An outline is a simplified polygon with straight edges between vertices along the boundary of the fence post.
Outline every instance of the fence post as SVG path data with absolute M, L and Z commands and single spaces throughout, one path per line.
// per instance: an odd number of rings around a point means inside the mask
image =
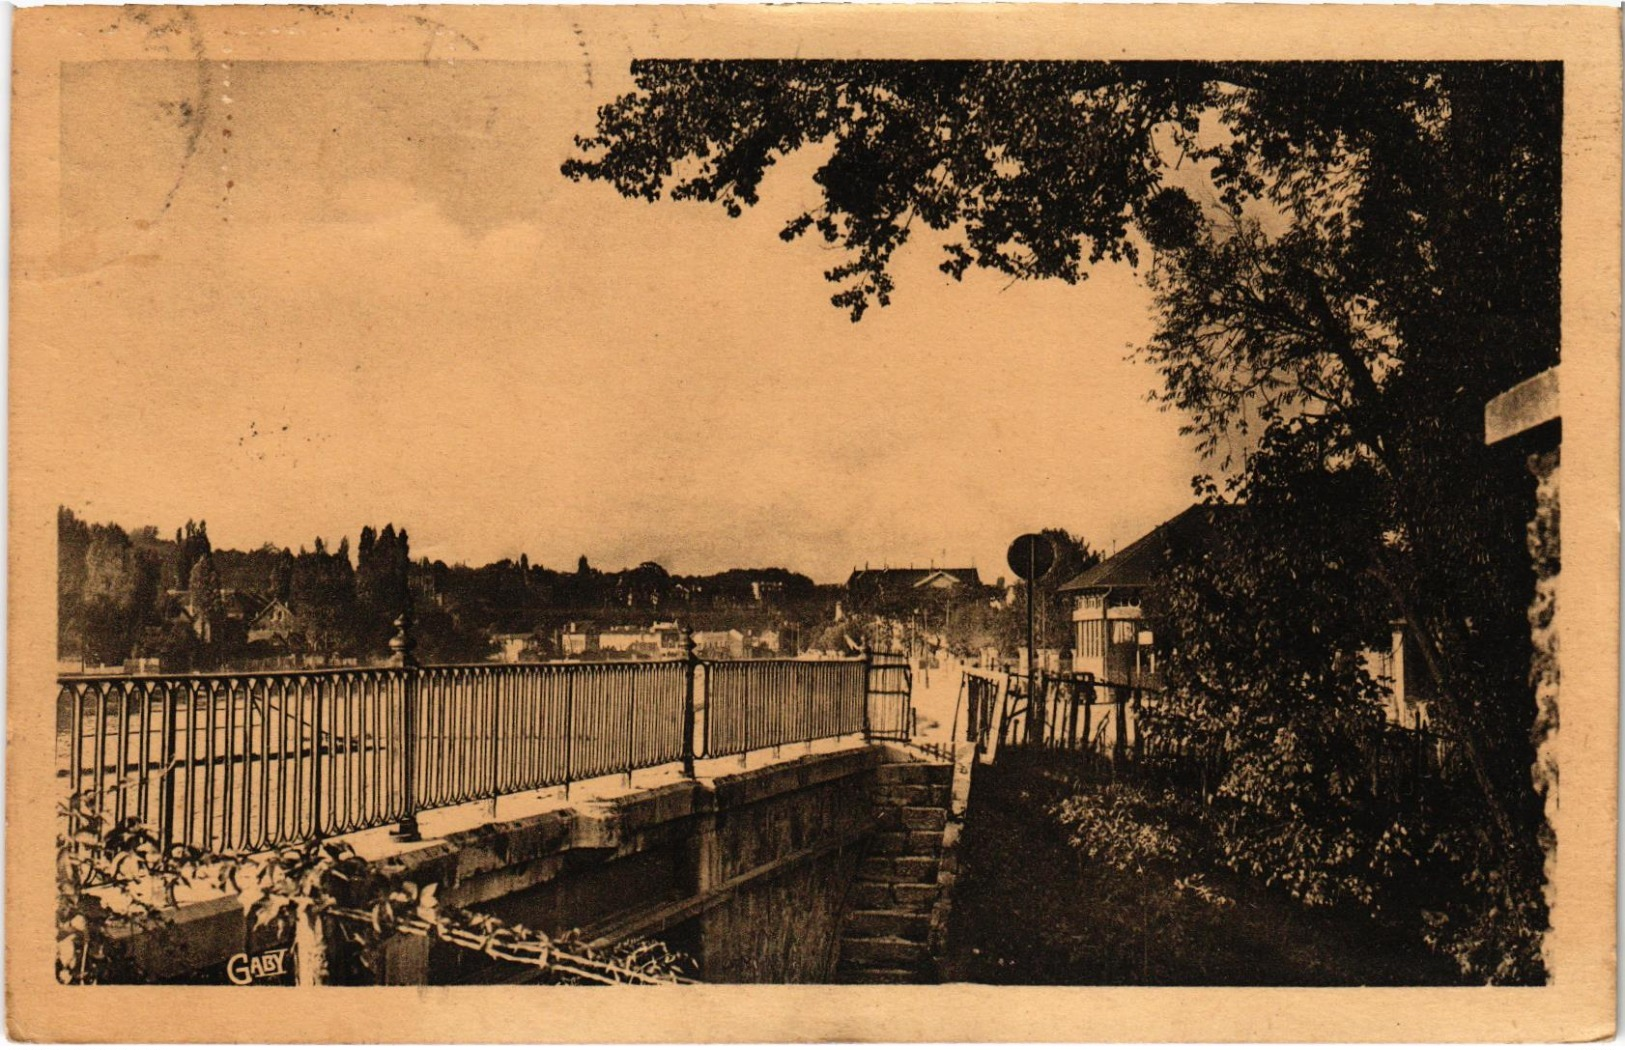
M 1116 710 L 1114 741 L 1113 746 L 1113 774 L 1118 774 L 1126 759 L 1127 739 L 1127 719 L 1126 706 L 1128 698 L 1122 686 L 1112 685 L 1111 689 L 1114 697 Z
M 863 691 L 862 730 L 865 743 L 872 742 L 870 685 L 871 679 L 872 651 L 866 638 L 860 645 L 859 652 L 863 670 Z
M 1037 736 L 1036 745 L 1042 747 L 1050 743 L 1050 734 L 1053 729 L 1053 721 L 1049 716 L 1049 682 L 1047 670 L 1040 668 L 1034 672 L 1033 683 L 1033 697 L 1030 703 L 1029 729 L 1036 730 Z
M 1144 760 L 1144 727 L 1142 719 L 1143 709 L 1143 698 L 1142 689 L 1137 686 L 1132 690 L 1132 699 L 1134 714 L 1134 762 L 1136 766 L 1142 765 Z
M 681 634 L 681 647 L 683 652 L 684 666 L 683 744 L 682 761 L 683 776 L 694 779 L 696 758 L 695 735 L 697 727 L 696 706 L 696 677 L 697 667 L 696 646 L 691 629 L 685 627 Z
M 417 756 L 417 702 L 419 671 L 413 652 L 415 643 L 410 634 L 411 622 L 410 614 L 404 612 L 393 621 L 397 632 L 389 641 L 390 654 L 389 665 L 402 670 L 403 736 L 403 790 L 406 812 L 391 837 L 402 842 L 415 842 L 421 840 L 418 818 L 415 785 L 415 768 Z
M 1086 758 L 1086 765 L 1093 767 L 1098 766 L 1093 741 L 1092 709 L 1096 698 L 1096 691 L 1092 680 L 1086 680 L 1082 685 L 1083 693 L 1082 699 L 1083 715 L 1082 748 Z

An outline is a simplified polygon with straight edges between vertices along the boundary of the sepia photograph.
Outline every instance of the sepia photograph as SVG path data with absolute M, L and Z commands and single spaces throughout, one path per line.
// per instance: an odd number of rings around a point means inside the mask
M 1618 644 L 1619 22 L 1614 8 L 1299 11 L 1038 9 L 300 7 L 32 9 L 15 13 L 8 996 L 14 1038 L 544 1039 L 517 1024 L 574 1003 L 549 1040 L 1314 1038 L 1315 1002 L 1407 1004 L 1326 1035 L 1579 1038 L 1611 1034 Z M 397 1016 L 301 1029 L 298 990 L 322 986 Z M 1176 1026 L 1137 1032 L 1123 1004 L 1088 1024 L 1106 989 L 1186 1008 Z M 613 1021 L 556 986 L 629 987 Z M 1049 1004 L 1020 1022 L 971 1003 Z M 1298 1026 L 1265 1033 L 1273 1002 Z

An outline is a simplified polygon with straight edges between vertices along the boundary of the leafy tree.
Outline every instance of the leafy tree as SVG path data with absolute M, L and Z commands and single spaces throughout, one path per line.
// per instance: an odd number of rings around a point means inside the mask
M 671 576 L 662 566 L 652 561 L 645 561 L 635 568 L 620 573 L 616 582 L 617 604 L 623 604 L 629 607 L 654 609 L 660 606 L 670 590 Z
M 207 641 L 219 627 L 224 613 L 220 577 L 215 565 L 212 553 L 205 553 L 193 563 L 189 575 L 188 587 L 190 611 L 198 624 L 201 634 Z
M 271 597 L 285 603 L 290 600 L 294 567 L 294 558 L 292 552 L 286 548 L 282 548 L 276 555 L 271 574 Z
M 355 579 L 357 607 L 356 637 L 365 650 L 382 654 L 393 631 L 393 620 L 411 609 L 409 579 L 410 563 L 408 535 L 404 529 L 397 532 L 391 522 L 378 532 L 366 525 L 360 533 Z
M 844 255 L 825 275 L 840 287 L 831 300 L 855 319 L 892 296 L 891 259 L 918 231 L 936 237 L 951 277 L 979 267 L 1017 278 L 1084 279 L 1093 264 L 1148 260 L 1157 331 L 1139 353 L 1163 373 L 1163 402 L 1178 410 L 1221 476 L 1198 487 L 1253 501 L 1252 525 L 1277 544 L 1244 548 L 1233 568 L 1255 595 L 1270 593 L 1270 628 L 1341 639 L 1342 608 L 1332 590 L 1305 585 L 1332 555 L 1410 623 L 1435 684 L 1437 717 L 1460 742 L 1485 820 L 1471 822 L 1498 883 L 1477 914 L 1519 917 L 1501 928 L 1514 938 L 1539 928 L 1541 801 L 1530 782 L 1527 602 L 1532 578 L 1522 536 L 1531 501 L 1521 465 L 1482 448 L 1483 402 L 1557 359 L 1562 73 L 1555 63 L 1130 63 L 1126 62 L 636 61 L 636 91 L 604 106 L 565 174 L 608 182 L 626 196 L 716 202 L 735 215 L 756 202 L 766 169 L 795 150 L 818 149 L 820 204 L 788 220 L 786 240 L 814 232 Z M 1276 647 L 1253 650 L 1216 643 L 1182 651 L 1192 679 L 1267 681 Z M 1343 646 L 1309 645 L 1295 661 L 1326 696 L 1359 697 L 1359 682 L 1338 677 Z M 1526 977 L 1531 953 L 1502 943 L 1496 979 Z M 1321 769 L 1336 768 L 1342 743 L 1329 737 L 1312 748 Z M 1192 590 L 1212 614 L 1239 592 Z M 1322 486 L 1358 503 L 1300 501 Z M 1266 722 L 1280 715 L 1256 689 L 1250 699 Z M 1335 547 L 1293 541 L 1286 522 Z M 1337 815 L 1301 818 L 1330 833 Z M 1275 695 L 1277 705 L 1314 691 L 1307 686 Z
M 143 625 L 151 616 L 158 587 L 158 567 L 134 549 L 123 529 L 115 525 L 92 525 L 83 558 L 84 568 L 77 615 L 82 656 L 90 664 L 118 664 L 133 653 Z
M 82 606 L 86 569 L 86 556 L 90 543 L 90 527 L 66 507 L 58 507 L 58 655 L 67 655 L 78 650 L 81 627 Z
M 193 565 L 203 555 L 211 552 L 212 548 L 207 533 L 206 522 L 196 522 L 188 520 L 183 528 L 176 530 L 174 555 L 169 585 L 177 589 L 185 589 L 188 585 Z
M 340 552 L 329 553 L 323 540 L 318 536 L 311 552 L 301 551 L 294 559 L 290 584 L 290 609 L 304 626 L 306 641 L 312 651 L 329 655 L 355 652 L 357 615 L 354 569 L 349 560 L 347 543 L 341 543 Z

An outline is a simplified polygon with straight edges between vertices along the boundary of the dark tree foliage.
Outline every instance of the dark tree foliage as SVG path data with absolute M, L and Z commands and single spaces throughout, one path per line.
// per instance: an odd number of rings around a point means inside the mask
M 86 568 L 85 556 L 90 544 L 90 527 L 66 507 L 58 507 L 58 652 L 63 655 L 78 652 Z
M 391 522 L 380 531 L 369 525 L 362 528 L 358 541 L 355 577 L 356 604 L 354 629 L 357 644 L 366 654 L 382 656 L 387 651 L 387 642 L 394 632 L 392 624 L 401 615 L 412 611 L 409 575 L 411 564 L 408 535 L 404 527 L 398 533 Z
M 206 522 L 196 522 L 188 520 L 183 529 L 176 529 L 173 551 L 173 561 L 168 586 L 184 591 L 188 586 L 193 566 L 199 558 L 213 551 L 208 537 Z
M 138 650 L 144 630 L 153 624 L 156 618 L 161 571 L 157 560 L 134 545 L 126 532 L 117 525 L 87 524 L 66 508 L 59 508 L 58 609 L 59 655 L 80 657 L 90 666 L 120 665 Z
M 831 153 L 814 177 L 824 195 L 824 206 L 791 218 L 781 234 L 788 240 L 815 231 L 825 242 L 845 247 L 849 257 L 826 275 L 844 287 L 832 299 L 858 320 L 871 303 L 888 304 L 893 285 L 886 268 L 916 222 L 948 236 L 942 270 L 958 278 L 974 264 L 1014 276 L 1081 280 L 1091 262 L 1138 259 L 1129 224 L 1160 181 L 1153 129 L 1170 118 L 1193 127 L 1206 100 L 1203 82 L 1178 66 L 1159 64 L 1059 63 L 754 61 L 742 62 L 641 61 L 632 66 L 640 90 L 600 109 L 598 134 L 577 140 L 587 155 L 565 164 L 565 175 L 608 180 L 628 196 L 716 201 L 734 215 L 757 203 L 761 180 L 774 161 L 800 148 L 830 143 Z
M 675 575 L 651 560 L 616 572 L 593 569 L 583 556 L 572 573 L 534 565 L 526 555 L 474 567 L 411 559 L 409 534 L 391 524 L 361 528 L 353 564 L 347 538 L 331 551 L 323 538 L 297 553 L 268 543 L 248 552 L 203 547 L 207 532 L 196 522 L 163 540 L 151 526 L 128 534 L 117 526 L 88 524 L 64 507 L 59 510 L 59 656 L 84 656 L 90 665 L 119 665 L 130 657 L 161 657 L 166 671 L 240 668 L 244 661 L 295 656 L 375 662 L 387 656 L 397 616 L 411 611 L 419 658 L 430 663 L 473 662 L 491 657 L 493 633 L 532 633 L 545 651 L 558 628 L 574 620 L 627 625 L 677 619 L 693 629 L 774 629 L 790 639 L 804 638 L 831 616 L 840 591 L 822 591 L 806 576 L 781 568 L 733 569 L 706 575 Z M 286 637 L 248 642 L 253 617 L 273 600 L 287 604 L 296 624 Z M 193 553 L 187 578 L 178 586 L 161 575 L 176 572 L 190 542 Z
M 303 628 L 304 638 L 310 652 L 325 655 L 344 655 L 357 653 L 362 642 L 357 636 L 358 617 L 354 568 L 349 559 L 347 542 L 342 542 L 339 551 L 329 552 L 323 539 L 318 536 L 311 551 L 300 550 L 293 560 L 289 589 L 291 610 Z
M 1221 477 L 1199 488 L 1248 502 L 1256 542 L 1236 547 L 1222 577 L 1191 581 L 1175 603 L 1187 624 L 1206 623 L 1210 641 L 1181 649 L 1187 702 L 1217 732 L 1244 696 L 1249 718 L 1296 724 L 1281 740 L 1308 740 L 1309 723 L 1283 707 L 1302 697 L 1329 739 L 1313 748 L 1323 777 L 1348 753 L 1363 689 L 1347 660 L 1359 620 L 1404 616 L 1436 676 L 1436 717 L 1463 745 L 1479 801 L 1461 808 L 1490 876 L 1475 913 L 1451 919 L 1463 939 L 1449 947 L 1470 971 L 1503 980 L 1528 979 L 1539 915 L 1541 804 L 1530 783 L 1532 702 L 1526 608 L 1532 579 L 1523 539 L 1531 498 L 1521 462 L 1482 446 L 1483 403 L 1558 359 L 1562 67 L 1556 63 L 1119 63 L 1115 62 L 635 61 L 636 91 L 604 106 L 564 173 L 607 182 L 627 196 L 717 202 L 734 215 L 756 202 L 767 169 L 794 150 L 819 150 L 820 206 L 787 219 L 786 239 L 813 231 L 845 255 L 827 274 L 854 321 L 895 292 L 887 267 L 912 233 L 929 229 L 955 279 L 976 266 L 1019 278 L 1083 279 L 1100 262 L 1146 263 L 1157 329 L 1139 353 L 1163 374 L 1162 402 L 1179 413 Z M 1238 637 L 1223 611 L 1257 599 L 1259 638 Z M 1331 836 L 1340 817 L 1335 802 L 1307 823 Z M 1251 800 L 1261 819 L 1284 798 Z

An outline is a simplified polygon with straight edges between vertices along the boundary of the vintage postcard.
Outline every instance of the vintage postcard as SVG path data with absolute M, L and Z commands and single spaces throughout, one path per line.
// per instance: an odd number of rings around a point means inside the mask
M 14 13 L 6 960 L 9 1032 L 19 1040 L 428 1042 L 1586 1040 L 1614 1032 L 1619 531 L 1620 12 L 1605 7 L 1001 6 L 56 7 Z

